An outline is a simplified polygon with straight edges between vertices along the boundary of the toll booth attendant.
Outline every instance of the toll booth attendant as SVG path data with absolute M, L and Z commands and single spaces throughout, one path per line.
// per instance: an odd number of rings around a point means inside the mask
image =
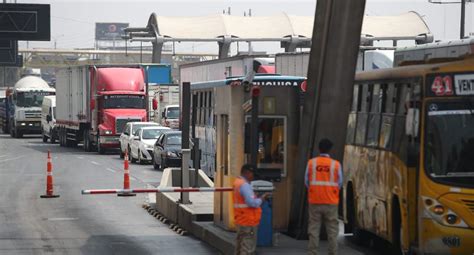
M 333 145 L 329 139 L 322 139 L 319 144 L 320 155 L 308 161 L 305 176 L 305 184 L 308 189 L 309 217 L 308 232 L 309 237 L 308 254 L 317 254 L 321 225 L 323 220 L 326 227 L 328 238 L 328 253 L 331 255 L 337 254 L 338 219 L 339 190 L 342 185 L 342 167 L 340 162 L 331 158 L 329 154 Z
M 247 164 L 241 167 L 241 175 L 233 182 L 234 215 L 234 219 L 237 226 L 237 233 L 235 254 L 240 255 L 255 254 L 256 250 L 257 236 L 257 230 L 261 217 L 262 211 L 260 207 L 263 201 L 267 198 L 269 194 L 265 194 L 258 198 L 256 197 L 250 184 L 250 182 L 254 179 L 255 169 L 252 165 Z

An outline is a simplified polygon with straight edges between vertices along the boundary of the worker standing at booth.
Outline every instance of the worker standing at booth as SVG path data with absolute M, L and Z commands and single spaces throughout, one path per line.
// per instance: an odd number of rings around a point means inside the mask
M 255 254 L 257 241 L 257 230 L 261 217 L 262 211 L 260 207 L 263 201 L 267 198 L 269 194 L 264 194 L 259 198 L 256 197 L 250 184 L 250 182 L 254 180 L 255 168 L 251 165 L 247 164 L 241 167 L 241 175 L 233 182 L 234 216 L 235 222 L 237 226 L 237 233 L 235 254 L 240 255 Z
M 310 159 L 308 162 L 305 175 L 305 184 L 308 189 L 308 204 L 309 216 L 308 233 L 309 237 L 308 254 L 317 254 L 321 225 L 324 221 L 328 236 L 328 254 L 333 255 L 337 254 L 338 218 L 339 191 L 342 185 L 342 165 L 336 160 L 331 158 L 329 154 L 333 145 L 329 139 L 322 139 L 319 143 L 320 156 Z

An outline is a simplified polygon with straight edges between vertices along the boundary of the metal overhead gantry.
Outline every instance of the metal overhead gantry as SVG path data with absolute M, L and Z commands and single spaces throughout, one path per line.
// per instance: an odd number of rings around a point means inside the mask
M 39 68 L 46 67 L 63 67 L 87 64 L 118 64 L 151 62 L 152 51 L 139 51 L 135 50 L 131 51 L 104 50 L 82 49 L 20 49 L 19 53 L 23 55 L 24 59 L 24 66 Z M 177 53 L 165 52 L 163 55 L 171 62 L 191 62 L 209 60 L 217 58 L 217 54 L 199 53 Z
M 161 60 L 164 42 L 217 42 L 219 49 L 218 58 L 224 58 L 229 56 L 230 46 L 232 42 L 279 42 L 286 52 L 294 52 L 298 48 L 311 48 L 312 31 L 315 17 L 309 16 L 295 16 L 284 13 L 274 16 L 250 17 L 223 15 L 217 15 L 194 17 L 165 17 L 152 13 L 146 27 L 130 27 L 125 29 L 126 35 L 123 39 L 134 41 L 151 42 L 153 46 L 152 62 L 157 63 Z M 415 12 L 409 12 L 404 14 L 392 16 L 365 16 L 361 33 L 361 45 L 371 46 L 374 41 L 391 40 L 395 46 L 398 40 L 414 40 L 419 44 L 433 42 L 433 36 L 420 15 Z

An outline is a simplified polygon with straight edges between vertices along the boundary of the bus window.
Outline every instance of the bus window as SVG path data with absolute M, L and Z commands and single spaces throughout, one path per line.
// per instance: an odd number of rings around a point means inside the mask
M 395 85 L 396 84 L 390 83 L 387 87 L 385 108 L 383 112 L 388 113 L 395 113 L 396 88 Z
M 383 149 L 390 149 L 391 147 L 393 120 L 394 120 L 393 116 L 387 115 L 386 115 L 382 117 L 382 121 L 380 130 L 379 143 L 379 147 Z
M 365 143 L 366 133 L 367 125 L 368 113 L 358 113 L 357 116 L 357 122 L 355 138 L 355 144 L 362 145 L 366 144 Z
M 378 140 L 380 125 L 381 116 L 380 113 L 382 100 L 380 86 L 379 84 L 375 84 L 372 89 L 371 106 L 369 117 L 368 129 L 366 141 L 367 141 L 366 145 L 371 146 L 377 146 L 378 144 Z
M 367 84 L 363 84 L 361 88 L 362 88 L 361 99 L 361 107 L 360 111 L 357 115 L 356 126 L 355 143 L 359 145 L 365 145 L 366 134 L 367 128 L 368 113 L 370 104 L 369 105 L 370 100 L 369 85 Z
M 369 105 L 370 100 L 369 85 L 367 84 L 363 84 L 365 85 L 362 85 L 361 107 L 360 112 L 368 112 L 370 104 Z
M 351 111 L 353 112 L 357 112 L 360 108 L 359 104 L 361 100 L 360 101 L 359 85 L 355 85 L 353 91 L 353 95 Z
M 410 100 L 410 95 L 411 93 L 410 84 L 397 84 L 398 89 L 397 90 L 397 101 L 396 99 L 397 108 L 394 127 L 393 147 L 393 151 L 398 153 L 400 158 L 405 162 L 406 156 L 406 150 L 403 148 L 406 148 L 407 140 L 405 134 L 406 117 L 407 109 L 407 104 Z
M 353 112 L 349 114 L 348 121 L 347 129 L 346 134 L 346 144 L 352 144 L 354 143 L 354 139 L 356 128 L 357 113 Z

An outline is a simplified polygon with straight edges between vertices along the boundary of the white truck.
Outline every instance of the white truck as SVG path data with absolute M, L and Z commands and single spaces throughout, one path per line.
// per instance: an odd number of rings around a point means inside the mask
M 3 123 L 8 123 L 8 129 L 12 137 L 21 138 L 25 134 L 42 134 L 41 125 L 41 109 L 43 98 L 50 95 L 55 95 L 55 89 L 50 87 L 43 79 L 35 76 L 25 76 L 16 83 L 13 88 L 7 90 L 6 94 L 5 114 L 1 116 Z
M 57 139 L 56 116 L 56 96 L 45 96 L 43 100 L 42 107 L 41 116 L 42 136 L 43 142 L 47 142 L 49 138 L 50 143 L 54 143 Z
M 150 114 L 149 119 L 166 127 L 163 117 L 163 112 L 166 112 L 165 109 L 167 106 L 174 105 L 178 105 L 179 109 L 180 92 L 179 85 L 175 84 L 168 84 L 164 85 L 149 85 L 149 99 L 150 106 L 149 104 Z M 165 117 L 167 117 L 165 113 Z

